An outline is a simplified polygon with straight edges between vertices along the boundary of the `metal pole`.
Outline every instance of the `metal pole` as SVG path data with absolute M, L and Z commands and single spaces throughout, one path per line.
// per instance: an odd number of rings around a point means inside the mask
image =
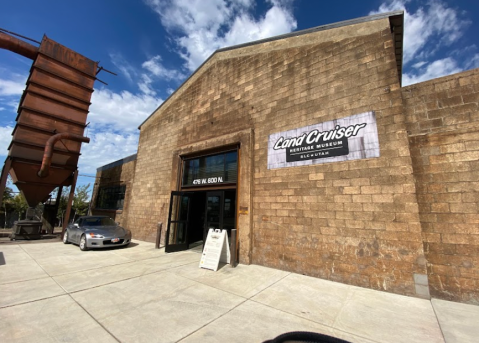
M 61 237 L 63 240 L 63 237 L 66 227 L 68 224 L 70 218 L 70 214 L 75 190 L 78 174 L 78 170 L 76 170 L 73 175 L 73 179 L 70 191 L 69 199 L 68 200 L 67 207 L 63 224 Z
M 52 235 L 54 232 L 55 226 L 59 208 L 60 203 L 63 189 L 63 186 L 59 186 L 57 191 L 57 195 L 55 203 L 54 211 L 54 215 L 53 218 L 50 218 L 51 222 L 50 223 L 52 227 Z
M 157 235 L 156 240 L 155 249 L 159 249 L 160 248 L 160 244 L 162 231 L 162 222 L 158 222 L 157 227 Z
M 230 265 L 233 269 L 234 268 L 237 266 L 237 250 L 236 246 L 237 236 L 237 231 L 236 229 L 232 229 L 231 231 L 231 235 L 230 252 L 231 253 L 230 260 Z

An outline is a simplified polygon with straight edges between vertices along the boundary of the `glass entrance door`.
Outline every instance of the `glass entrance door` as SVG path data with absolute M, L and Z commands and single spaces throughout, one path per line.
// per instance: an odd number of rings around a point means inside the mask
M 171 194 L 169 214 L 167 231 L 165 241 L 165 252 L 174 252 L 188 249 L 188 237 L 189 217 L 192 192 L 172 192 Z
M 227 230 L 228 236 L 236 226 L 236 190 L 217 190 L 213 191 L 181 192 L 175 191 L 171 193 L 170 205 L 167 230 L 165 241 L 165 252 L 173 252 L 187 250 L 190 244 L 201 242 L 202 238 L 204 244 L 209 229 L 214 229 Z
M 205 240 L 209 229 L 214 229 L 227 230 L 229 236 L 232 228 L 233 230 L 236 226 L 236 190 L 227 190 L 225 191 L 217 191 L 207 192 L 206 197 L 206 210 L 204 240 Z
M 203 235 L 204 237 L 203 241 L 205 242 L 207 234 L 209 229 L 222 229 L 222 206 L 223 192 L 219 191 L 215 191 L 213 192 L 207 192 L 206 197 L 206 210 L 205 223 L 205 231 Z

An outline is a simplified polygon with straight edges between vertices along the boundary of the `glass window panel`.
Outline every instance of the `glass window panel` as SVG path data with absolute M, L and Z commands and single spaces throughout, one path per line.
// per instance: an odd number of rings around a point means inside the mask
M 220 197 L 218 196 L 208 196 L 207 199 L 207 222 L 219 222 L 220 220 Z
M 125 193 L 126 189 L 126 185 L 119 185 L 115 186 L 101 187 L 98 192 L 96 204 L 96 208 L 101 209 L 115 209 L 113 210 L 123 209 Z
M 185 160 L 183 164 L 183 186 L 202 185 L 217 183 L 235 183 L 237 180 L 237 151 L 230 151 L 232 152 L 223 153 L 215 155 L 205 156 L 193 159 Z
M 183 183 L 184 185 L 188 184 L 193 184 L 193 180 L 200 178 L 199 173 L 199 159 L 191 159 L 193 160 L 189 160 L 185 161 L 184 166 L 184 174 Z
M 236 182 L 237 180 L 237 151 L 233 151 L 233 152 L 226 153 L 225 160 L 225 180 L 229 182 L 233 181 Z
M 180 222 L 171 222 L 170 225 L 170 230 L 168 239 L 168 243 L 171 245 L 178 244 L 182 244 L 186 243 L 186 223 Z
M 186 243 L 186 227 L 187 223 L 175 223 L 176 229 L 177 227 L 176 244 L 181 244 Z
M 179 219 L 178 220 L 186 221 L 188 218 L 188 209 L 189 197 L 185 196 L 181 196 L 180 209 L 179 213 L 180 215 Z

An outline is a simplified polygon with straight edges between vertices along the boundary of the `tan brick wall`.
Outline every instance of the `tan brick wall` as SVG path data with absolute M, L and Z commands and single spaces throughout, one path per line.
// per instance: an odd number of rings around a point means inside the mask
M 134 178 L 136 160 L 101 171 L 97 171 L 96 180 L 94 187 L 94 191 L 92 195 L 93 202 L 92 211 L 92 215 L 105 215 L 109 216 L 121 225 L 125 226 L 127 222 L 127 210 L 129 202 L 131 198 L 132 182 Z M 96 201 L 98 193 L 100 187 L 116 186 L 117 185 L 126 185 L 126 190 L 123 210 L 104 210 L 96 208 Z
M 273 98 L 263 105 L 253 117 L 257 124 L 255 131 L 254 238 L 253 262 L 264 265 L 351 284 L 416 296 L 414 274 L 426 274 L 414 181 L 402 108 L 402 98 L 397 75 L 394 53 L 386 21 L 380 31 L 362 37 L 322 43 L 291 54 L 283 53 L 287 62 L 273 62 L 281 58 L 281 54 L 271 54 L 271 64 L 285 71 L 279 73 L 273 68 L 270 73 L 273 77 Z M 267 170 L 267 141 L 269 134 L 339 118 L 368 111 L 376 111 L 381 158 L 271 170 Z M 287 67 L 296 65 L 297 69 Z
M 479 69 L 474 70 L 410 86 L 403 89 L 413 164 L 417 182 L 418 200 L 423 231 L 424 247 L 428 264 L 429 283 L 431 296 L 444 299 L 479 304 L 479 212 L 478 206 L 479 192 Z
M 388 19 L 381 20 L 313 33 L 216 54 L 177 91 L 141 128 L 138 155 L 127 224 L 133 231 L 136 238 L 154 241 L 157 221 L 166 224 L 171 190 L 178 190 L 178 163 L 180 154 L 232 143 L 239 140 L 234 133 L 251 132 L 246 144 L 251 144 L 252 151 L 247 158 L 241 154 L 241 185 L 247 186 L 252 199 L 240 194 L 239 207 L 247 209 L 238 228 L 240 237 L 240 260 L 352 284 L 409 295 L 416 295 L 414 274 L 425 275 L 426 271 L 416 193 L 403 108 L 403 98 L 398 80 L 393 43 Z M 378 125 L 381 158 L 271 170 L 267 170 L 267 141 L 270 134 L 360 113 L 375 110 Z
M 450 131 L 458 129 L 465 129 L 476 130 L 479 123 L 478 103 L 479 69 L 473 70 L 448 76 L 421 83 L 408 86 L 403 88 L 403 93 L 407 126 L 408 132 L 412 135 L 425 134 Z

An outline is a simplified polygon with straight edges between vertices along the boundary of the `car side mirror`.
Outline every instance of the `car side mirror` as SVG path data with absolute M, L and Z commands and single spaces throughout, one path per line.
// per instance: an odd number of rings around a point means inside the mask
M 79 228 L 79 224 L 75 223 L 72 225 L 77 228 Z

